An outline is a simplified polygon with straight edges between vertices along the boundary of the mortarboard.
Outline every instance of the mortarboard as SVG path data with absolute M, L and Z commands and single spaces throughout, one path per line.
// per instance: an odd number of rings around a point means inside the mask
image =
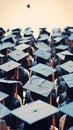
M 73 61 L 70 60 L 60 65 L 60 67 L 70 73 L 72 73 L 73 71 Z
M 20 82 L 21 81 L 13 80 L 0 79 L 0 83 L 4 83 L 7 84 L 5 83 L 10 84 L 16 84 Z
M 71 34 L 68 38 L 68 40 L 73 41 L 73 34 Z
M 72 73 L 70 74 L 69 74 L 62 76 L 64 80 L 69 87 L 70 88 L 72 88 L 73 86 L 73 73 Z
M 7 43 L 2 43 L 0 46 L 0 51 L 5 49 L 14 47 L 14 44 L 13 44 L 9 42 L 5 42 Z
M 22 29 L 17 28 L 12 30 L 12 34 L 17 34 L 22 31 L 20 30 Z
M 70 28 L 68 29 L 70 33 L 73 33 L 73 28 Z
M 35 93 L 39 94 L 43 96 L 48 97 L 48 96 L 51 92 L 54 86 L 54 84 L 53 83 L 38 76 L 33 75 L 23 87 L 25 89 L 27 89 Z
M 5 35 L 6 31 L 1 27 L 0 28 L 0 34 L 4 33 Z
M 11 113 L 20 119 L 27 123 L 31 125 L 36 122 L 48 117 L 53 115 L 54 114 L 58 112 L 58 109 L 55 107 L 51 105 L 40 100 L 36 100 L 38 101 L 35 101 L 26 105 L 25 105 L 22 107 L 16 109 L 12 111 L 11 112 Z
M 54 32 L 53 34 L 52 32 L 52 37 L 55 37 L 53 38 L 58 37 L 62 36 L 63 35 L 59 32 Z
M 10 110 L 2 104 L 0 102 L 0 118 L 2 118 L 10 114 Z
M 62 76 L 68 87 L 67 94 L 70 99 L 73 99 L 73 73 L 69 74 Z
M 55 48 L 59 50 L 63 50 L 63 51 L 69 48 L 69 46 L 65 45 L 59 45 L 56 47 Z
M 20 40 L 19 39 L 18 44 L 22 44 L 25 43 L 30 42 L 30 39 L 23 39 L 25 40 Z
M 40 29 L 40 34 L 47 34 L 49 37 L 50 33 L 46 30 L 46 27 L 42 28 L 38 28 Z
M 12 60 L 10 61 L 9 61 L 1 65 L 0 66 L 0 70 L 2 70 L 6 72 L 10 72 L 9 71 L 14 69 L 18 67 L 19 65 L 20 67 L 20 64 Z
M 60 111 L 72 117 L 73 117 L 73 102 L 72 102 L 70 103 L 69 103 L 59 108 Z
M 35 51 L 34 54 L 35 55 L 45 60 L 49 60 L 51 56 L 51 52 L 50 54 L 49 52 L 39 49 Z
M 35 47 L 42 50 L 47 51 L 51 51 L 51 49 L 48 45 L 43 42 L 37 42 L 37 44 L 35 44 Z
M 52 68 L 47 65 L 40 63 L 28 69 L 30 70 L 40 74 L 46 77 L 47 77 L 56 72 L 56 69 Z
M 24 35 L 27 35 L 28 36 L 33 34 L 33 32 L 30 27 L 26 28 L 24 31 Z
M 55 39 L 54 37 L 55 43 L 58 43 L 62 41 L 62 40 L 67 38 L 69 36 L 57 36 Z
M 21 50 L 15 50 L 13 51 L 12 52 L 8 54 L 10 58 L 16 60 L 14 61 L 19 61 L 24 58 L 28 56 L 29 55 Z
M 15 37 L 17 37 L 13 34 L 10 34 L 8 35 L 3 38 L 2 37 L 2 42 L 8 42 L 15 43 L 16 41 Z
M 29 48 L 31 46 L 23 43 L 18 45 L 14 48 L 17 50 L 25 50 Z
M 66 60 L 69 59 L 67 60 L 72 59 L 73 55 L 73 54 L 66 50 L 61 52 L 60 52 L 56 54 L 59 58 L 59 62 L 60 62 L 60 58 L 61 60 L 65 60 L 66 58 Z M 59 64 L 60 64 L 61 63 L 59 63 Z
M 0 91 L 0 101 L 1 101 L 8 97 L 9 95 L 5 93 Z
M 54 33 L 60 33 L 61 31 L 61 29 L 59 28 L 53 28 L 52 31 Z
M 48 40 L 49 36 L 46 34 L 41 34 L 39 39 L 37 40 L 41 41 Z

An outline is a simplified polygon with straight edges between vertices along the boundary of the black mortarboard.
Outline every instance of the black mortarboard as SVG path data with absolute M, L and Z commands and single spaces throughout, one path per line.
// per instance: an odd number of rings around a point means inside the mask
M 40 100 L 36 100 L 38 101 L 34 101 L 33 103 L 28 103 L 30 104 L 25 105 L 22 107 L 16 109 L 12 111 L 11 112 L 11 113 L 20 119 L 27 123 L 31 125 L 36 122 L 48 117 L 53 115 L 54 114 L 58 112 L 58 109 L 55 107 L 51 105 Z
M 50 36 L 50 32 L 47 31 L 46 28 L 40 28 L 40 34 L 48 34 L 46 35 Z
M 40 77 L 33 75 L 23 87 L 24 88 L 29 90 L 35 93 L 39 94 L 43 96 L 48 97 L 48 96 L 51 92 L 54 86 L 55 85 L 51 82 Z
M 21 30 L 20 28 L 19 28 L 14 29 L 12 30 L 12 34 L 17 34 L 22 31 Z
M 10 114 L 10 110 L 2 104 L 0 102 L 0 118 L 2 118 Z
M 49 60 L 51 56 L 51 52 L 50 54 L 49 52 L 39 49 L 35 51 L 34 54 L 35 55 L 38 57 L 39 57 L 45 60 Z
M 0 29 L 0 34 L 5 34 L 6 32 L 1 26 Z

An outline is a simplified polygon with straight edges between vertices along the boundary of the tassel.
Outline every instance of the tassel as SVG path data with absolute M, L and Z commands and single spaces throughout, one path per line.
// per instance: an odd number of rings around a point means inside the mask
M 55 81 L 54 74 L 53 72 L 52 77 L 52 82 L 54 82 Z
M 50 94 L 50 103 L 52 106 L 52 94 Z

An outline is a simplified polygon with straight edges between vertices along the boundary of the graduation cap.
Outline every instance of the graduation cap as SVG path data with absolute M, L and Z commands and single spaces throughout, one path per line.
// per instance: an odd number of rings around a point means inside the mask
M 69 46 L 65 45 L 60 45 L 62 44 L 59 45 L 55 47 L 56 51 L 56 53 L 63 52 L 61 51 L 68 50 Z
M 24 32 L 24 36 L 30 36 L 34 33 L 33 32 L 30 27 L 29 27 L 25 29 Z
M 0 28 L 0 35 L 3 34 L 7 33 L 6 32 L 1 26 Z
M 0 46 L 0 51 L 8 48 L 13 48 L 14 46 L 12 43 L 8 42 L 3 42 Z
M 56 47 L 55 48 L 59 50 L 63 50 L 63 51 L 69 48 L 69 46 L 65 45 L 59 45 Z
M 38 101 L 35 101 L 26 105 L 25 105 L 22 107 L 16 109 L 12 111 L 11 110 L 11 114 L 12 114 L 22 120 L 30 125 L 32 125 L 32 124 L 37 122 L 43 119 L 53 115 L 54 114 L 58 112 L 58 109 L 51 105 L 40 100 L 36 100 Z
M 72 73 L 70 74 L 69 74 L 62 76 L 68 87 L 68 89 L 67 94 L 69 98 L 73 99 L 73 73 Z
M 50 76 L 52 74 L 53 75 L 56 71 L 57 70 L 53 68 L 41 63 L 40 63 L 28 69 L 42 75 L 46 77 Z
M 28 54 L 24 52 L 21 50 L 16 50 L 12 51 L 12 52 L 8 54 L 10 58 L 16 60 L 14 61 L 19 61 L 26 57 L 27 57 Z
M 73 41 L 73 34 L 71 34 L 68 38 L 68 40 Z
M 61 52 L 60 52 L 56 54 L 59 58 L 60 61 L 60 59 L 63 60 L 68 61 L 69 59 L 72 60 L 73 54 L 66 50 Z M 60 64 L 60 63 L 59 62 L 59 64 Z
M 55 32 L 51 34 L 53 35 L 52 36 L 53 38 L 62 36 L 63 35 L 59 32 Z
M 23 43 L 18 45 L 14 48 L 17 50 L 23 50 L 21 51 L 25 50 L 24 51 L 28 49 L 28 48 L 31 46 Z
M 2 104 L 0 102 L 0 118 L 6 117 L 6 116 L 10 114 L 10 110 Z
M 41 34 L 39 39 L 37 40 L 40 41 L 48 40 L 49 36 L 46 34 Z
M 30 42 L 30 39 L 23 39 L 25 40 L 20 40 L 19 39 L 18 44 L 22 44 Z
M 70 74 L 69 74 L 62 76 L 64 80 L 67 84 L 69 88 L 72 88 L 73 86 L 73 73 L 72 73 Z
M 20 67 L 20 64 L 12 60 L 10 61 L 9 61 L 1 65 L 0 66 L 0 70 L 2 70 L 6 72 L 10 72 L 9 71 L 14 69 L 18 67 L 19 65 Z
M 37 44 L 35 44 L 35 47 L 42 50 L 49 52 L 51 51 L 51 49 L 48 45 L 43 42 L 37 42 Z
M 12 30 L 12 34 L 17 34 L 21 32 L 21 29 L 17 28 Z
M 39 49 L 35 51 L 34 54 L 35 55 L 38 57 L 39 57 L 45 60 L 49 60 L 51 56 L 51 53 L 45 51 L 40 49 Z
M 73 71 L 73 61 L 70 60 L 60 65 L 61 68 L 70 73 L 72 73 Z
M 54 86 L 54 84 L 53 83 L 38 76 L 33 75 L 23 87 L 25 89 L 27 89 L 35 93 L 39 94 L 43 96 L 48 97 L 48 96 L 51 92 Z
M 66 39 L 68 36 L 56 36 L 58 37 L 54 38 L 55 43 L 59 43 L 63 41 L 62 40 Z
M 5 93 L 0 91 L 0 101 L 1 101 L 8 97 L 9 95 Z M 1 80 L 1 79 L 0 78 L 0 80 Z
M 73 118 L 73 102 L 72 102 L 70 103 L 69 103 L 61 107 L 60 108 L 59 110 L 67 115 L 68 115 Z
M 46 35 L 50 36 L 50 34 L 46 29 L 46 27 L 42 28 L 40 28 L 40 34 L 48 34 Z
M 61 33 L 61 29 L 59 28 L 53 28 L 52 31 L 54 33 Z
M 8 35 L 3 38 L 2 37 L 2 42 L 8 42 L 15 43 L 16 42 L 16 38 L 15 40 L 16 36 L 14 34 L 10 34 Z

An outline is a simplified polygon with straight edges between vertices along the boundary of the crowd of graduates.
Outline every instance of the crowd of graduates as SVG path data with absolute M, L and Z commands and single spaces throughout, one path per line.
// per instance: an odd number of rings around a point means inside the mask
M 45 118 L 32 124 L 31 125 L 24 120 L 24 121 L 11 114 L 11 110 L 12 111 L 22 107 L 33 103 L 39 100 L 40 100 L 47 104 L 55 107 L 59 110 L 59 108 L 66 107 L 67 109 L 66 105 L 68 105 L 73 102 L 73 27 L 67 26 L 62 30 L 59 28 L 54 28 L 51 33 L 47 31 L 47 28 L 39 28 L 39 33 L 36 39 L 34 33 L 34 31 L 29 27 L 25 28 L 23 34 L 21 29 L 17 28 L 12 30 L 4 30 L 1 26 L 0 31 L 0 94 L 1 92 L 0 99 L 0 130 L 38 130 L 42 129 L 49 130 L 72 130 L 73 128 L 73 114 L 72 110 L 69 114 L 70 108 L 71 110 L 73 107 L 73 103 L 71 106 L 72 108 L 67 107 L 69 108 L 68 113 L 63 111 L 63 109 L 49 116 L 45 116 Z M 35 86 L 40 86 L 38 82 L 37 77 L 42 79 L 46 82 L 51 89 L 47 89 L 48 94 L 46 97 L 43 93 L 40 88 L 39 92 L 33 89 L 35 84 Z M 34 79 L 34 84 L 32 81 L 31 85 L 33 86 L 31 91 L 29 84 L 29 80 L 30 81 Z M 5 108 L 10 111 L 7 115 L 4 111 L 3 107 L 7 107 Z M 40 65 L 40 68 L 35 69 L 36 65 Z M 42 69 L 43 72 L 41 72 L 42 64 L 46 66 Z M 32 78 L 35 74 L 36 78 L 35 79 L 33 78 Z M 50 68 L 47 71 L 46 67 Z M 3 95 L 7 95 L 6 97 Z M 23 114 L 25 117 L 24 113 Z

